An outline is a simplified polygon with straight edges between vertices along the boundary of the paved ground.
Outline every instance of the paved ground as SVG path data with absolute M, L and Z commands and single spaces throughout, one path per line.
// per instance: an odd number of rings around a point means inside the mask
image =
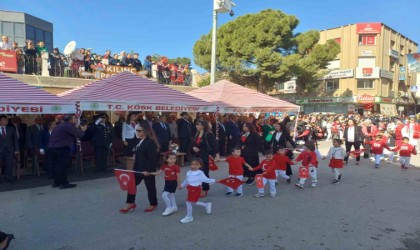
M 129 214 L 119 214 L 117 210 L 124 205 L 125 193 L 121 191 L 114 177 L 77 182 L 78 188 L 67 190 L 53 189 L 47 186 L 11 191 L 0 192 L 0 230 L 15 233 L 16 239 L 10 249 L 32 250 L 114 249 L 118 250 L 153 249 L 411 249 L 420 249 L 420 172 L 417 168 L 402 172 L 398 165 L 385 164 L 379 169 L 374 169 L 371 161 L 364 161 L 360 167 L 351 163 L 344 169 L 342 182 L 338 185 L 331 185 L 332 175 L 325 160 L 319 167 L 319 186 L 315 188 L 306 187 L 301 190 L 282 181 L 277 189 L 278 197 L 257 199 L 251 196 L 256 192 L 256 186 L 246 186 L 244 197 L 224 197 L 225 187 L 217 183 L 212 187 L 210 195 L 205 200 L 213 203 L 213 213 L 208 216 L 202 208 L 194 208 L 194 222 L 184 225 L 178 222 L 185 214 L 185 190 L 178 191 L 176 197 L 180 210 L 167 218 L 160 215 L 164 208 L 164 204 L 160 197 L 159 210 L 147 215 L 141 210 L 148 205 L 144 185 L 139 185 L 137 205 L 139 209 Z M 224 164 L 220 164 L 221 170 L 212 173 L 212 177 L 220 179 L 226 176 L 227 170 Z M 320 148 L 325 155 L 330 143 L 322 142 Z M 163 177 L 160 176 L 157 186 L 159 191 L 163 189 Z M 420 157 L 416 156 L 412 163 L 420 167 Z M 0 188 L 10 184 L 0 183 Z M 183 174 L 189 168 L 184 167 Z

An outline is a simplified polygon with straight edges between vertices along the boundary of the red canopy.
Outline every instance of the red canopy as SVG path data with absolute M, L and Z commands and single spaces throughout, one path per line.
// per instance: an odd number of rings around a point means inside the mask
M 216 107 L 207 102 L 184 93 L 131 73 L 127 72 L 123 72 L 108 78 L 91 83 L 59 94 L 59 96 L 68 100 L 79 101 L 82 110 L 109 110 L 148 111 L 169 111 L 180 112 L 184 111 L 191 112 L 208 112 L 215 111 Z
M 299 110 L 299 106 L 261 93 L 236 84 L 226 80 L 222 80 L 211 85 L 187 92 L 192 96 L 205 100 L 220 107 L 220 112 L 227 113 L 265 112 L 278 112 L 293 111 L 295 112 Z
M 75 112 L 75 107 L 74 103 L 63 99 L 34 86 L 25 83 L 0 73 L 0 114 L 47 114 L 68 113 Z

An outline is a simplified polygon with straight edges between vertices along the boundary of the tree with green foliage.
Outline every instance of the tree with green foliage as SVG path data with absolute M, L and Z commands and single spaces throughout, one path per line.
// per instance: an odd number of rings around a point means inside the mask
M 334 41 L 329 41 L 325 44 L 318 44 L 320 36 L 318 31 L 312 30 L 302 33 L 293 33 L 300 21 L 294 16 L 286 14 L 278 10 L 267 9 L 256 14 L 247 14 L 223 25 L 218 29 L 217 50 L 217 71 L 223 72 L 229 76 L 230 80 L 239 84 L 253 87 L 262 92 L 269 90 L 278 82 L 284 82 L 296 76 L 299 91 L 310 91 L 316 87 L 320 71 L 326 68 L 328 62 L 334 59 L 340 51 L 340 46 Z M 209 71 L 211 63 L 211 32 L 201 37 L 195 44 L 193 50 L 195 64 Z

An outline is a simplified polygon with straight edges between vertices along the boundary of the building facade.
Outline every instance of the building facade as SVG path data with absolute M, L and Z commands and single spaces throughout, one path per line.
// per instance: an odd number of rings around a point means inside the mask
M 30 15 L 25 13 L 8 11 L 0 11 L 0 35 L 4 35 L 9 37 L 9 41 L 12 42 L 16 41 L 19 47 L 25 46 L 25 40 L 32 40 L 36 45 L 39 41 L 43 41 L 48 51 L 52 51 L 53 45 L 53 24 L 41 19 Z
M 407 54 L 418 52 L 418 44 L 382 23 L 358 23 L 320 31 L 320 44 L 325 43 L 329 40 L 334 40 L 341 45 L 341 51 L 335 60 L 331 61 L 328 67 L 328 72 L 320 81 L 320 92 L 315 96 L 296 96 L 296 104 L 301 105 L 304 113 L 319 112 L 330 112 L 343 113 L 356 112 L 362 114 L 373 112 L 380 112 L 384 114 L 396 115 L 402 112 L 407 112 L 415 109 L 415 97 L 411 96 L 410 87 L 416 85 L 416 75 L 407 73 Z

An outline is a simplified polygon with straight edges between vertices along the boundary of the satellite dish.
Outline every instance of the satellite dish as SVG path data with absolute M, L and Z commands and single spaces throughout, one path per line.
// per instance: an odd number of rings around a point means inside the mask
M 76 46 L 76 42 L 74 41 L 70 41 L 65 47 L 63 52 L 64 54 L 64 55 L 68 56 L 72 54 L 75 50 Z

